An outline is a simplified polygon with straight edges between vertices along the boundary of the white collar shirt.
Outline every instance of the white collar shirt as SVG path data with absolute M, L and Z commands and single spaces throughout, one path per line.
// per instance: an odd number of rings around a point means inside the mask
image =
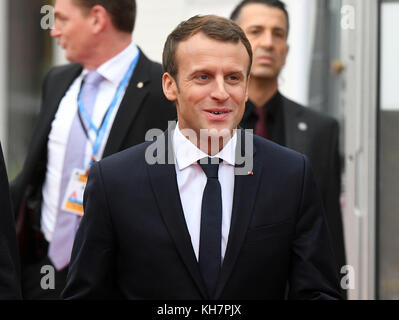
M 63 165 L 70 130 L 73 121 L 78 109 L 78 96 L 84 77 L 90 71 L 83 69 L 81 74 L 75 79 L 65 94 L 61 101 L 52 124 L 47 146 L 48 152 L 47 168 L 46 172 L 45 181 L 42 190 L 43 200 L 42 204 L 41 227 L 43 233 L 47 241 L 51 241 L 55 227 L 60 197 L 64 197 L 60 193 Z M 100 66 L 96 71 L 104 77 L 104 80 L 100 83 L 92 116 L 92 122 L 99 128 L 109 107 L 116 94 L 118 86 L 126 74 L 132 62 L 139 53 L 137 46 L 133 42 L 117 55 Z M 110 120 L 103 139 L 100 145 L 96 160 L 101 159 L 116 115 L 125 92 L 123 92 L 116 104 L 116 106 L 111 115 Z M 91 141 L 87 141 L 85 156 L 85 165 L 88 165 L 93 151 L 93 143 L 96 138 L 95 134 L 91 129 L 89 136 Z
M 177 124 L 173 134 L 173 143 L 175 166 L 178 187 L 182 206 L 186 223 L 191 239 L 194 252 L 198 262 L 199 256 L 199 243 L 200 237 L 201 215 L 202 196 L 208 179 L 197 161 L 209 156 L 199 149 L 185 137 L 179 129 Z M 210 159 L 216 157 L 223 160 L 219 166 L 218 178 L 221 186 L 222 200 L 222 232 L 221 253 L 223 261 L 227 246 L 231 220 L 233 202 L 234 184 L 235 152 L 237 140 L 237 133 L 235 133 L 222 150 Z

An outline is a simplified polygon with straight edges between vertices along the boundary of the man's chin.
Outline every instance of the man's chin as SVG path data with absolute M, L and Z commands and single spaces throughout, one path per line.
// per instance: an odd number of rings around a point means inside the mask
M 229 127 L 211 127 L 208 129 L 204 129 L 200 131 L 200 140 L 204 141 L 209 140 L 213 140 L 217 141 L 221 139 L 225 141 L 227 141 L 231 139 L 234 133 L 234 131 Z
M 232 130 L 227 128 L 212 128 L 208 129 L 204 129 L 200 131 L 200 149 L 206 152 L 211 155 L 214 155 L 221 151 L 231 139 L 233 135 Z
M 74 63 L 77 62 L 73 59 L 74 58 L 68 55 L 65 55 L 66 60 L 70 62 L 70 63 Z
M 65 57 L 70 63 L 79 63 L 78 59 L 76 59 L 76 57 L 70 53 L 69 54 L 66 50 Z
M 267 80 L 272 80 L 277 78 L 278 76 L 278 72 L 277 74 L 274 70 L 267 68 L 262 68 L 259 70 L 252 70 L 251 77 L 254 78 L 262 79 Z

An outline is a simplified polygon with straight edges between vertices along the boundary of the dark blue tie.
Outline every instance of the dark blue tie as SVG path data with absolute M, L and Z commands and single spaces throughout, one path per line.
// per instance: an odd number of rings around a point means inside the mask
M 205 158 L 198 162 L 202 168 L 207 177 L 207 182 L 204 191 L 202 200 L 201 215 L 200 243 L 199 254 L 199 266 L 210 296 L 214 294 L 215 289 L 221 267 L 221 246 L 222 212 L 222 206 L 221 187 L 218 178 L 219 161 L 215 164 L 210 163 L 210 158 Z M 202 164 L 203 162 L 207 162 L 207 164 Z

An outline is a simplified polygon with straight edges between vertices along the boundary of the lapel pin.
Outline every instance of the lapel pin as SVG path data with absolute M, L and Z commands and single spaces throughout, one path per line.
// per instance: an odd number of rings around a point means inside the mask
M 143 88 L 144 85 L 143 82 L 139 82 L 137 85 L 137 89 L 138 87 L 139 89 Z
M 308 125 L 306 123 L 302 122 L 301 121 L 298 125 L 298 129 L 302 131 L 307 131 L 308 127 Z
M 253 171 L 249 171 L 248 174 L 249 175 L 253 176 L 254 174 L 254 172 Z

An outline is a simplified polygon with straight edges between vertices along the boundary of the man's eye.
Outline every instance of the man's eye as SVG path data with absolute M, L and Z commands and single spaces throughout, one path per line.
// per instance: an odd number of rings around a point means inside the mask
M 198 74 L 197 79 L 202 80 L 207 80 L 208 79 L 208 75 L 202 74 L 203 75 L 199 75 Z
M 248 34 L 251 35 L 255 36 L 260 34 L 260 30 L 254 29 L 256 30 L 252 30 L 248 31 Z
M 62 17 L 55 17 L 55 25 L 58 26 L 62 26 L 66 24 L 66 19 Z
M 240 79 L 240 77 L 235 75 L 230 75 L 229 77 L 228 75 L 228 80 L 232 82 L 238 82 Z
M 286 36 L 282 33 L 275 33 L 275 37 L 276 37 L 280 39 L 284 38 Z

